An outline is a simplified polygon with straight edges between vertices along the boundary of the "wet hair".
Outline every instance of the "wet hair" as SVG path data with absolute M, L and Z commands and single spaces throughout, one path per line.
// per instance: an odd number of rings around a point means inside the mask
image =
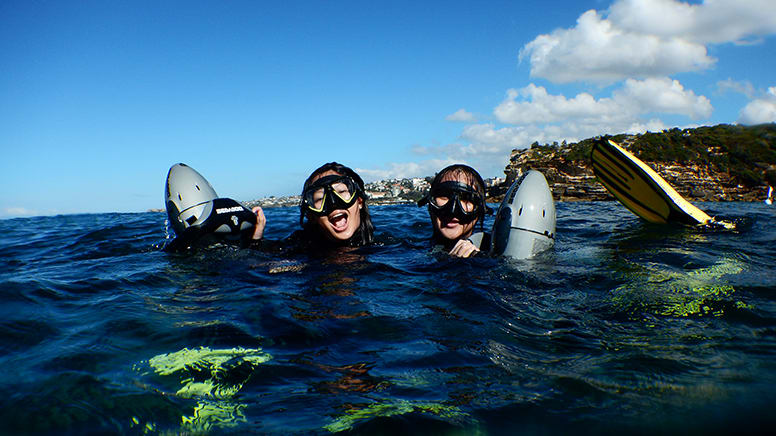
M 327 171 L 332 171 L 342 176 L 348 176 L 357 184 L 358 188 L 356 193 L 362 200 L 362 207 L 360 210 L 360 224 L 358 228 L 350 239 L 343 244 L 353 246 L 361 246 L 371 244 L 374 239 L 374 230 L 367 204 L 367 199 L 365 193 L 364 183 L 361 177 L 354 171 L 348 167 L 336 162 L 331 162 L 323 165 L 311 173 L 303 185 L 302 194 L 312 184 L 315 177 Z M 306 210 L 305 206 L 302 202 L 300 205 L 300 224 L 310 239 L 318 242 L 323 243 L 324 239 L 321 234 L 321 228 L 309 217 L 305 222 Z
M 485 202 L 486 192 L 485 187 L 485 183 L 480 174 L 473 168 L 467 165 L 461 164 L 454 164 L 444 168 L 436 174 L 431 184 L 430 188 L 432 192 L 442 181 L 445 176 L 449 175 L 460 174 L 464 175 L 467 183 L 480 193 L 482 202 L 480 206 L 480 210 L 477 218 L 482 226 L 485 215 L 489 210 Z

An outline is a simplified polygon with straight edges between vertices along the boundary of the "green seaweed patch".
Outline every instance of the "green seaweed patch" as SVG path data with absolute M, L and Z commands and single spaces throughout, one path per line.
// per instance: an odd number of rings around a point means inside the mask
M 149 360 L 149 364 L 158 375 L 166 376 L 178 373 L 188 376 L 181 380 L 181 387 L 174 395 L 184 398 L 201 398 L 228 399 L 233 397 L 249 379 L 253 369 L 272 358 L 270 354 L 264 352 L 259 349 L 234 348 L 230 349 L 211 349 L 207 347 L 200 347 L 193 349 L 185 348 L 177 352 L 164 354 L 156 356 Z M 247 370 L 237 370 L 238 368 Z
M 158 355 L 149 360 L 149 364 L 159 375 L 170 375 L 176 372 L 186 370 L 197 370 L 208 369 L 215 378 L 224 370 L 225 364 L 238 360 L 242 362 L 247 362 L 255 366 L 271 359 L 271 355 L 258 349 L 248 349 L 240 347 L 229 349 L 212 349 L 202 346 L 194 349 L 185 348 L 177 352 Z
M 243 412 L 246 406 L 242 404 L 229 401 L 205 401 L 198 402 L 191 416 L 182 416 L 181 429 L 187 432 L 199 433 L 208 432 L 216 428 L 234 427 L 247 421 Z
M 232 398 L 242 388 L 242 383 L 235 385 L 225 385 L 211 379 L 200 382 L 195 381 L 191 378 L 182 381 L 183 387 L 177 391 L 175 395 L 184 398 L 208 397 L 224 399 Z
M 356 408 L 347 410 L 344 415 L 338 418 L 330 424 L 324 427 L 327 430 L 334 433 L 352 429 L 355 424 L 360 421 L 372 419 L 378 417 L 388 417 L 417 412 L 431 414 L 449 420 L 464 420 L 470 416 L 457 407 L 433 402 L 413 402 L 399 399 L 395 399 L 387 403 L 373 403 L 364 408 Z
M 724 313 L 724 306 L 717 303 L 725 300 L 735 291 L 733 287 L 728 285 L 721 285 L 717 286 L 700 286 L 689 289 L 694 295 L 688 295 L 686 300 L 679 298 L 678 301 L 666 301 L 660 313 L 662 315 L 684 317 L 695 315 L 701 315 L 722 316 Z
M 181 430 L 185 432 L 202 433 L 218 427 L 232 427 L 246 421 L 243 411 L 246 406 L 233 399 L 248 380 L 256 367 L 272 359 L 271 355 L 259 349 L 236 348 L 226 349 L 212 349 L 205 346 L 191 349 L 185 348 L 177 352 L 162 354 L 151 358 L 148 362 L 155 373 L 161 376 L 179 375 L 181 387 L 174 396 L 189 399 L 198 399 L 191 416 L 181 416 Z
M 737 274 L 744 270 L 744 264 L 739 259 L 725 258 L 708 268 L 702 268 L 683 273 L 652 268 L 647 268 L 643 271 L 629 277 L 629 281 L 612 291 L 614 295 L 613 303 L 630 312 L 648 312 L 656 315 L 682 317 L 697 316 L 722 316 L 727 308 L 744 309 L 751 309 L 750 305 L 740 301 L 733 301 L 732 296 L 736 290 L 730 285 L 720 281 L 723 276 Z

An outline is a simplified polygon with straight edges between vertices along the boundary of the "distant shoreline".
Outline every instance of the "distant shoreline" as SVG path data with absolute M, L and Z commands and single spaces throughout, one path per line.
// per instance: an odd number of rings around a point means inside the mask
M 299 207 L 299 201 L 290 202 L 278 201 L 277 196 L 239 202 L 249 208 L 257 206 L 267 209 L 286 207 Z M 574 203 L 597 202 L 614 202 L 618 201 L 612 196 L 608 198 L 595 198 L 587 199 L 576 197 L 567 197 L 555 198 L 556 203 Z M 402 199 L 373 199 L 369 198 L 369 204 L 373 206 L 394 205 L 414 205 L 417 201 Z M 745 199 L 733 200 L 723 199 L 709 200 L 691 198 L 687 199 L 692 202 L 708 203 L 724 203 L 731 202 L 754 203 L 763 202 L 764 199 Z M 490 204 L 497 204 L 502 201 L 503 196 L 497 197 L 487 197 L 486 202 Z M 167 211 L 162 208 L 152 208 L 145 212 L 164 213 Z

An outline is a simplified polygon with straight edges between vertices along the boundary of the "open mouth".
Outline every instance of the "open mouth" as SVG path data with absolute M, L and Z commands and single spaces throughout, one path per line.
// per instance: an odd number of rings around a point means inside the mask
M 348 220 L 348 216 L 346 212 L 341 212 L 335 211 L 334 213 L 328 216 L 328 219 L 333 228 L 337 232 L 341 232 L 347 229 Z

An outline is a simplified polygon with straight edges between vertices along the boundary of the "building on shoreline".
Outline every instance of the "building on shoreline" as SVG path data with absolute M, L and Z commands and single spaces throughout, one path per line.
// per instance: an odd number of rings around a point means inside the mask
M 365 191 L 370 204 L 376 205 L 387 204 L 398 204 L 413 203 L 425 195 L 431 185 L 426 178 L 409 178 L 407 179 L 391 179 L 378 181 L 365 184 Z M 302 198 L 298 195 L 291 196 L 271 196 L 249 201 L 244 204 L 248 207 L 260 206 L 264 208 L 279 207 L 299 206 Z

